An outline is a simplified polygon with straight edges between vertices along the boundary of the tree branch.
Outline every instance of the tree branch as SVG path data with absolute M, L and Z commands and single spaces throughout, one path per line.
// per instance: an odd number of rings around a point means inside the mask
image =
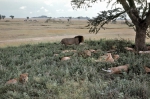
M 127 0 L 118 0 L 121 4 L 127 13 L 134 24 L 137 25 L 138 23 L 139 18 L 137 16 L 136 17 L 134 13 L 136 9 L 132 8 L 130 8 L 127 2 L 125 1 Z M 131 0 L 133 4 L 133 2 L 135 1 Z M 133 5 L 132 4 L 132 6 L 133 6 Z
M 148 3 L 149 7 L 148 12 L 147 12 L 145 21 L 146 21 L 149 26 L 150 22 L 150 3 Z
M 128 1 L 131 8 L 136 8 L 134 1 L 135 0 L 126 0 Z
M 139 16 L 139 12 L 136 7 L 134 0 L 126 0 L 129 2 L 130 8 L 132 8 L 134 11 L 133 12 L 135 16 L 139 19 L 140 17 Z
M 90 29 L 89 32 L 92 33 L 96 33 L 97 34 L 100 29 L 103 28 L 104 30 L 104 27 L 103 26 L 108 23 L 108 22 L 117 18 L 122 15 L 122 14 L 126 12 L 127 11 L 120 11 L 120 8 L 116 8 L 116 9 L 106 11 L 102 11 L 100 14 L 99 13 L 97 17 L 89 20 L 88 23 L 87 27 L 91 28 Z
M 146 0 L 146 4 L 144 8 L 143 7 L 142 19 L 143 20 L 146 14 L 147 8 L 148 3 L 147 5 L 147 0 Z
M 135 32 L 136 30 L 135 25 L 127 20 L 128 19 L 124 18 L 125 22 L 128 26 L 133 28 L 134 30 Z
M 91 3 L 95 3 L 99 0 L 71 0 L 71 4 L 74 10 L 76 7 L 77 9 L 80 8 L 84 8 L 91 7 L 90 3 L 91 5 Z M 101 1 L 102 0 L 100 0 L 100 1 Z

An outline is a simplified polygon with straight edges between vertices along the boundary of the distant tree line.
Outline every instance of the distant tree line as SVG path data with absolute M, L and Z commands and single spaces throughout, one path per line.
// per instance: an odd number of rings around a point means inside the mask
M 0 13 L 0 20 L 3 19 L 7 18 L 6 17 L 5 15 L 1 15 Z M 14 16 L 12 15 L 8 16 L 11 17 L 13 20 L 14 18 Z

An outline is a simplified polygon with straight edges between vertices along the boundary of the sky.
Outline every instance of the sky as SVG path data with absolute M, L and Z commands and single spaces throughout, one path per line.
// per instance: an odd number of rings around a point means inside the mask
M 110 9 L 110 7 L 108 8 L 106 2 L 100 2 L 93 4 L 91 8 L 84 9 L 84 8 L 79 9 L 75 10 L 74 11 L 71 5 L 71 0 L 0 0 L 0 14 L 6 16 L 6 18 L 11 18 L 8 16 L 12 15 L 16 18 L 36 17 L 38 16 L 45 15 L 49 17 L 76 17 L 80 16 L 87 17 L 93 17 L 97 16 L 97 12 L 98 14 L 99 12 L 107 9 Z

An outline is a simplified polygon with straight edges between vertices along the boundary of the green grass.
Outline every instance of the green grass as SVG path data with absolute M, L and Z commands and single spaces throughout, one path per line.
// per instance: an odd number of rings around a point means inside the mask
M 150 83 L 149 74 L 145 74 L 141 66 L 149 66 L 150 64 L 149 60 L 150 56 L 146 54 L 146 55 L 135 54 L 127 51 L 123 48 L 126 46 L 130 46 L 132 45 L 131 41 L 119 40 L 109 40 L 101 39 L 97 41 L 90 40 L 84 42 L 87 44 L 75 46 L 77 45 L 68 46 L 66 47 L 58 43 L 41 43 L 33 45 L 23 45 L 18 47 L 14 47 L 0 48 L 0 98 L 3 99 L 126 99 L 147 99 L 150 97 L 150 93 L 149 89 L 150 87 Z M 93 59 L 97 59 L 101 56 L 107 53 L 108 50 L 112 49 L 115 45 L 116 51 L 112 54 L 119 54 L 121 58 L 114 63 L 100 62 L 94 62 Z M 107 68 L 121 65 L 130 64 L 131 68 L 130 68 L 128 73 L 118 74 L 109 75 L 108 73 L 102 71 L 101 68 L 107 69 Z M 24 85 L 19 83 L 15 85 L 5 85 L 6 81 L 17 77 L 23 73 L 29 73 L 29 81 Z M 92 57 L 83 57 L 78 55 L 77 53 L 86 49 L 91 49 L 100 50 L 96 53 L 92 53 Z M 71 59 L 67 61 L 61 61 L 61 58 L 65 56 L 71 56 Z M 77 50 L 77 52 L 62 53 L 63 50 Z M 54 56 L 54 54 L 59 54 L 58 56 Z

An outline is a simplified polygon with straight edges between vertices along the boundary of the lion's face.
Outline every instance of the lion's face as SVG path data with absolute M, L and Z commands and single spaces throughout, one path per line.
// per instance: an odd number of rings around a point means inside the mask
M 28 73 L 23 73 L 25 74 L 21 74 L 19 78 L 19 82 L 24 83 L 28 82 Z

